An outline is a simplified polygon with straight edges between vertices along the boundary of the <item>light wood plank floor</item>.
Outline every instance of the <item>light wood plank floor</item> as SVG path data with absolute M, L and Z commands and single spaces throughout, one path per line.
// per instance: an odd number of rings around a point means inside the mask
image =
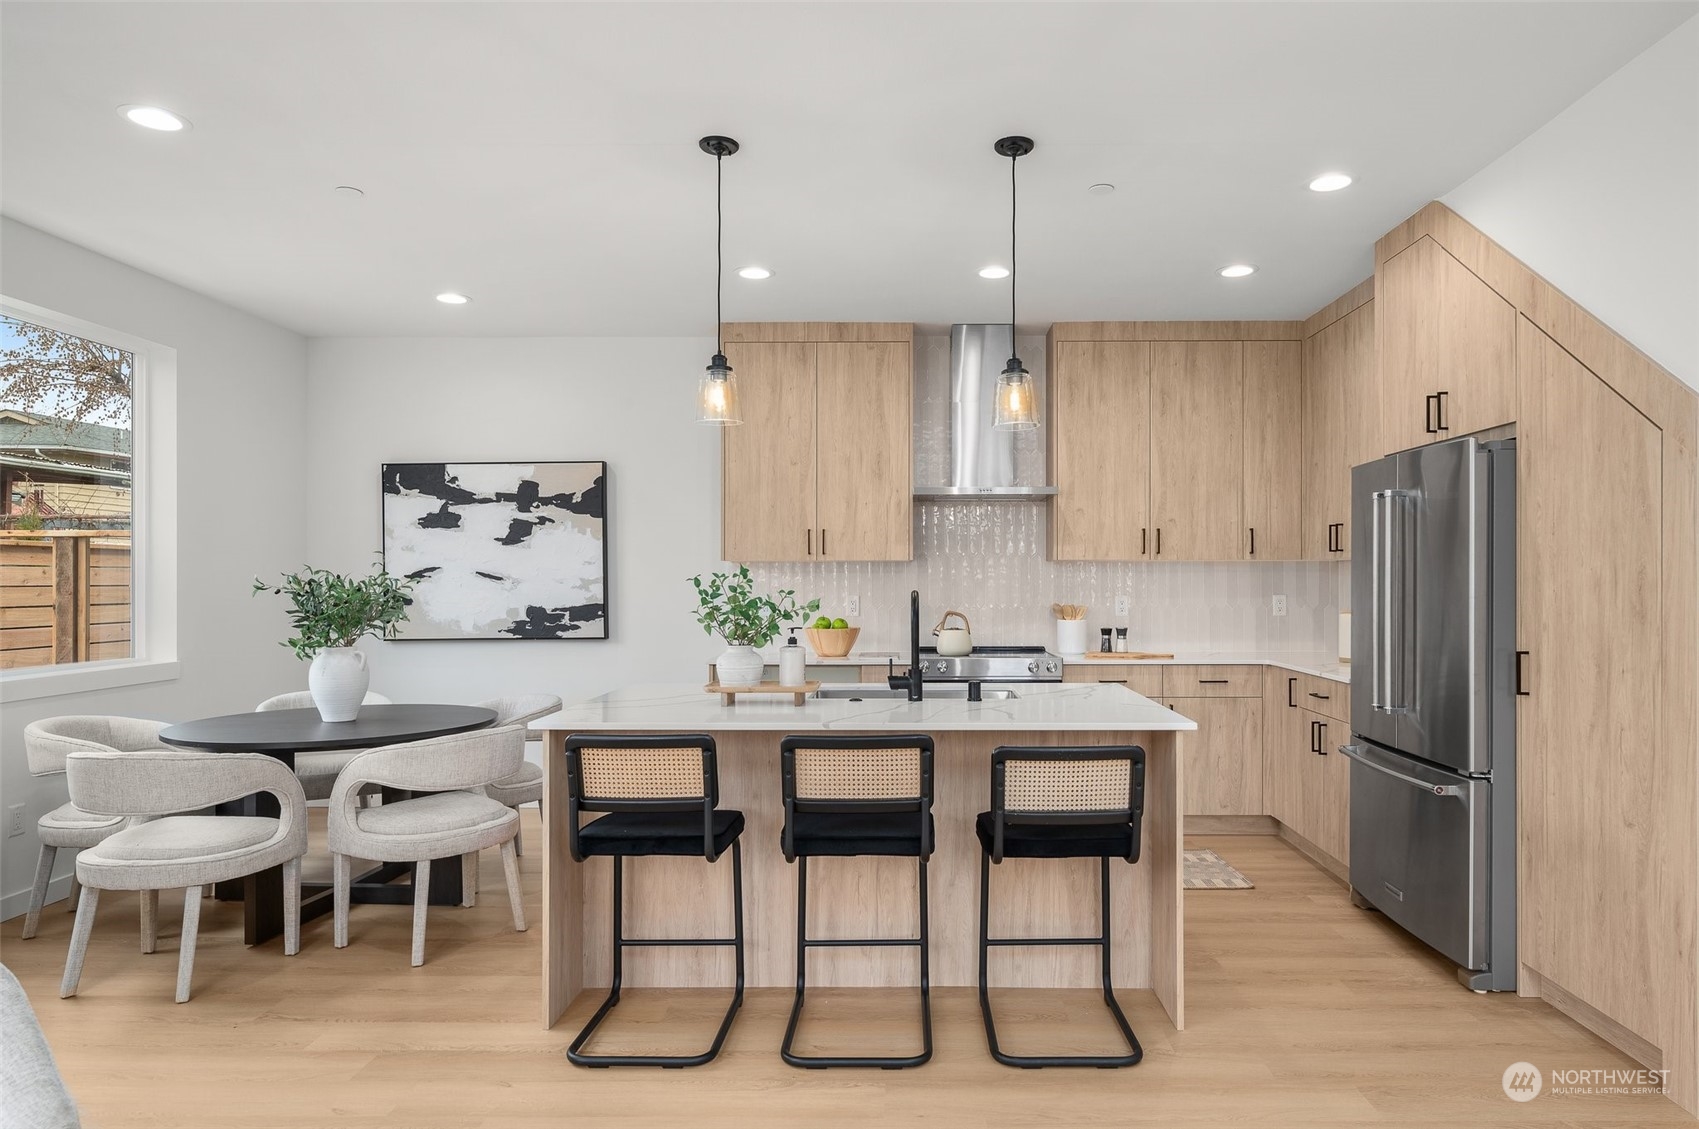
M 172 1004 L 180 894 L 162 898 L 159 953 L 139 955 L 135 896 L 104 896 L 78 999 L 56 998 L 72 916 L 51 906 L 37 940 L 18 941 L 19 921 L 6 922 L 0 955 L 23 981 L 90 1128 L 524 1129 L 567 1125 L 689 1127 L 906 1125 L 953 1126 L 1353 1126 L 1640 1126 L 1687 1121 L 1674 1104 L 1659 1096 L 1542 1095 L 1525 1105 L 1508 1101 L 1499 1086 L 1502 1070 L 1517 1059 L 1550 1068 L 1629 1068 L 1633 1063 L 1541 1002 L 1466 993 L 1443 962 L 1375 915 L 1351 908 L 1341 887 L 1273 837 L 1202 837 L 1257 883 L 1255 891 L 1199 891 L 1187 895 L 1187 1032 L 1172 1033 L 1149 992 L 1122 996 L 1147 1058 L 1127 1071 L 1008 1070 L 987 1057 L 974 993 L 960 988 L 934 994 L 935 1060 L 920 1071 L 795 1071 L 776 1057 L 790 999 L 782 989 L 751 993 L 719 1062 L 690 1071 L 579 1070 L 565 1063 L 563 1049 L 596 1002 L 588 993 L 554 1031 L 539 1028 L 540 852 L 522 860 L 531 932 L 512 933 L 496 853 L 486 852 L 478 907 L 431 909 L 425 967 L 409 968 L 407 907 L 355 906 L 349 949 L 333 949 L 329 917 L 307 924 L 300 956 L 284 959 L 279 940 L 250 952 L 240 944 L 240 907 L 206 904 L 192 1002 Z M 812 993 L 802 1042 L 817 1049 L 894 1051 L 914 1044 L 916 1008 L 910 993 Z M 1112 1049 L 1112 1030 L 1091 992 L 998 994 L 1000 1031 L 1011 1049 Z M 710 1034 L 725 994 L 695 991 L 631 994 L 598 1049 L 682 1050 Z M 535 811 L 526 812 L 526 839 L 541 844 Z

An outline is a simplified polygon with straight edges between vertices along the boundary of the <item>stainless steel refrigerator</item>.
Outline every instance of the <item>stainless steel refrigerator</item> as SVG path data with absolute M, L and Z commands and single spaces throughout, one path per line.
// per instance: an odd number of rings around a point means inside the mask
M 1350 880 L 1356 904 L 1373 907 L 1458 964 L 1461 982 L 1476 990 L 1512 990 L 1516 987 L 1515 580 L 1515 440 L 1483 443 L 1468 437 L 1403 452 L 1354 469 L 1352 500 L 1352 743 L 1340 749 L 1350 759 Z

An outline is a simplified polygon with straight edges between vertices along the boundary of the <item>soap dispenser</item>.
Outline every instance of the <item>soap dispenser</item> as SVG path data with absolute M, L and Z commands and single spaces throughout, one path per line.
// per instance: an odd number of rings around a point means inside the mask
M 779 655 L 779 684 L 785 687 L 800 687 L 806 682 L 806 652 L 799 644 L 795 634 L 797 627 L 790 627 L 790 634 L 785 646 L 781 648 Z

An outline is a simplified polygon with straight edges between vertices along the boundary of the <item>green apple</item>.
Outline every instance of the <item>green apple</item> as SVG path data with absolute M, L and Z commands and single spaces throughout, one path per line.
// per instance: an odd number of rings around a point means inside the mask
M 844 618 L 839 618 L 832 621 L 830 625 L 833 629 L 843 630 L 849 628 L 849 624 Z
M 823 630 L 830 629 L 833 625 L 833 621 L 828 617 L 824 616 L 820 616 L 813 625 L 815 629 Z

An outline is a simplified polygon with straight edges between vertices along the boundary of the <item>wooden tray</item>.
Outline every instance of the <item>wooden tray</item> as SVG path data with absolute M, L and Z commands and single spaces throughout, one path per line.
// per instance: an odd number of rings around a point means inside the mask
M 789 695 L 793 697 L 793 704 L 799 707 L 804 705 L 806 695 L 820 688 L 821 682 L 814 680 L 804 682 L 799 686 L 783 686 L 776 682 L 763 682 L 751 685 L 735 686 L 724 686 L 715 681 L 704 685 L 704 692 L 721 695 L 725 705 L 733 705 L 738 695 Z
M 1174 653 L 1164 653 L 1137 651 L 1128 652 L 1094 652 L 1086 653 L 1083 657 L 1090 660 L 1119 661 L 1127 662 L 1145 660 L 1166 660 L 1175 658 Z

